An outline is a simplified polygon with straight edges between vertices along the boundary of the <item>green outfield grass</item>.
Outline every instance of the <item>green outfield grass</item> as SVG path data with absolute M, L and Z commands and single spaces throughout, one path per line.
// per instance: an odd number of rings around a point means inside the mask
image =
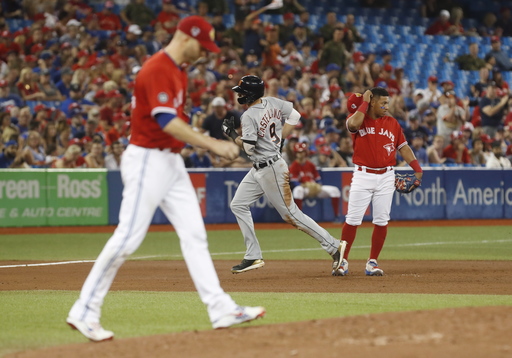
M 419 228 L 399 227 L 389 227 L 387 240 L 381 255 L 381 259 L 424 260 L 512 260 L 512 226 L 480 227 L 423 227 Z M 0 235 L 0 260 L 85 260 L 95 259 L 108 239 L 110 234 L 42 234 L 38 235 Z M 298 230 L 258 230 L 257 233 L 266 259 L 325 259 L 325 254 L 320 248 L 317 242 Z M 177 236 L 174 232 L 154 232 L 148 234 L 146 239 L 131 259 L 182 259 Z M 240 259 L 245 249 L 240 230 L 209 231 L 210 250 L 214 259 Z M 351 259 L 367 259 L 372 228 L 359 228 L 358 235 L 351 252 Z M 341 229 L 329 229 L 335 238 L 340 236 Z
M 245 305 L 264 305 L 268 311 L 265 319 L 246 324 L 251 325 L 270 324 L 374 313 L 470 306 L 512 305 L 511 296 L 478 295 L 387 294 L 285 293 L 233 293 L 233 298 L 238 302 Z M 102 323 L 105 328 L 113 330 L 118 338 L 150 335 L 195 330 L 206 330 L 211 328 L 204 306 L 195 292 L 153 292 L 113 291 L 106 297 Z M 63 344 L 86 342 L 85 338 L 72 330 L 64 323 L 69 309 L 77 297 L 77 292 L 63 291 L 7 291 L 0 295 L 3 326 L 10 328 L 0 330 L 0 356 L 9 352 Z

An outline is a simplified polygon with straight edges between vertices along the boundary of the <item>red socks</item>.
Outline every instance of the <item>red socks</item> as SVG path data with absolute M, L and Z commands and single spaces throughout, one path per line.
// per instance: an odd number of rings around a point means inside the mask
M 347 244 L 344 255 L 344 258 L 347 259 L 352 245 L 355 239 L 357 230 L 357 226 L 353 226 L 348 224 L 345 222 L 343 226 L 342 231 L 341 240 L 343 240 L 347 242 Z
M 338 218 L 339 214 L 339 204 L 340 198 L 338 197 L 333 197 L 332 199 L 331 197 L 332 209 L 333 207 L 334 217 L 337 218 Z
M 370 255 L 369 259 L 373 259 L 377 260 L 380 253 L 383 247 L 387 234 L 387 224 L 386 226 L 382 226 L 374 225 L 374 229 L 372 235 L 372 241 Z

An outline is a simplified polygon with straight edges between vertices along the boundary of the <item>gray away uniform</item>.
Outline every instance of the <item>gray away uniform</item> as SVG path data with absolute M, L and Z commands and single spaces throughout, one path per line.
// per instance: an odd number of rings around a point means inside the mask
M 265 194 L 270 202 L 276 209 L 284 220 L 317 240 L 325 251 L 332 255 L 337 252 L 339 241 L 332 236 L 312 219 L 303 213 L 295 204 L 289 184 L 289 172 L 287 164 L 280 154 L 280 146 L 282 139 L 282 128 L 294 109 L 292 103 L 271 97 L 261 98 L 262 103 L 256 104 L 243 113 L 241 118 L 242 136 L 243 141 L 255 142 L 254 153 L 248 157 L 253 161 L 254 165 L 241 182 L 237 189 L 230 206 L 237 220 L 243 235 L 247 249 L 244 258 L 248 260 L 262 259 L 262 252 L 255 232 L 254 225 L 249 206 Z

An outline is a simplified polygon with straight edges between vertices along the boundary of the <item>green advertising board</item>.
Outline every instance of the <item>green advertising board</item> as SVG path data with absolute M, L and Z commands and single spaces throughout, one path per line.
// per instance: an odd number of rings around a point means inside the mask
M 40 169 L 42 170 L 0 170 L 0 227 L 41 226 L 92 225 L 108 225 L 108 199 L 106 171 L 102 169 L 96 170 L 91 169 L 85 170 L 74 169 L 68 170 Z

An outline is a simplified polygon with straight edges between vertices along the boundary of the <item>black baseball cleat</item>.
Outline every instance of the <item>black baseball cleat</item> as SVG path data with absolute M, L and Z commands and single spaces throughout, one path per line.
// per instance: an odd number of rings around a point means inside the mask
M 263 260 L 261 259 L 249 260 L 243 259 L 241 263 L 238 265 L 232 267 L 231 272 L 234 274 L 241 273 L 252 270 L 257 269 L 264 266 L 265 264 Z

